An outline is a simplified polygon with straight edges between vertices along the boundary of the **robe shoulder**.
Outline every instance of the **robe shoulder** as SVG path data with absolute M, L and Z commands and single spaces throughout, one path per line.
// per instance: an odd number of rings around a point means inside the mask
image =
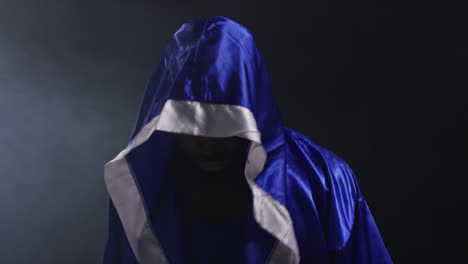
M 352 197 L 359 198 L 361 195 L 357 181 L 352 168 L 339 156 L 330 150 L 317 144 L 311 139 L 299 132 L 293 129 L 287 127 L 285 128 L 288 139 L 288 148 L 292 148 L 293 150 L 297 150 L 293 157 L 289 157 L 289 159 L 297 159 L 302 163 L 307 162 L 307 166 L 304 168 L 311 167 L 315 173 L 307 174 L 308 177 L 317 177 L 320 182 L 322 183 L 324 191 L 329 191 L 335 188 L 341 188 L 348 187 L 344 191 L 348 192 Z
M 355 210 L 358 201 L 362 199 L 357 180 L 351 168 L 341 157 L 329 150 L 317 144 L 312 140 L 296 130 L 286 127 L 286 137 L 288 156 L 288 177 L 289 189 L 304 193 L 302 200 L 308 198 L 308 203 L 301 202 L 305 206 L 309 206 L 310 210 L 314 210 L 320 220 L 320 224 L 329 250 L 337 250 L 343 248 L 351 234 L 354 222 Z M 294 179 L 289 175 L 295 175 Z
M 292 211 L 296 235 L 300 242 L 300 250 L 303 254 L 304 263 L 317 259 L 325 255 L 315 252 L 326 252 L 325 257 L 327 263 L 393 264 L 368 205 L 360 191 L 357 179 L 349 165 L 341 158 L 330 150 L 320 146 L 302 134 L 290 128 L 286 128 L 287 170 L 287 188 L 289 195 L 288 209 Z

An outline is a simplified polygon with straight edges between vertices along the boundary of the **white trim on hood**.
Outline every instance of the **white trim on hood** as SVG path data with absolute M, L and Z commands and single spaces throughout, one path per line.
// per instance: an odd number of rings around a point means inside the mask
M 165 264 L 169 262 L 148 222 L 148 214 L 134 178 L 125 157 L 130 151 L 146 141 L 155 130 L 176 133 L 213 137 L 224 137 L 237 136 L 251 140 L 245 168 L 245 176 L 253 194 L 253 207 L 255 220 L 264 229 L 280 240 L 270 258 L 269 263 L 276 264 L 295 264 L 299 263 L 300 256 L 291 218 L 287 208 L 259 187 L 254 181 L 255 177 L 261 173 L 265 164 L 266 158 L 265 150 L 261 142 L 261 134 L 257 127 L 256 120 L 251 111 L 246 107 L 234 105 L 202 103 L 194 101 L 176 100 L 167 100 L 160 114 L 154 118 L 142 128 L 126 148 L 104 166 L 104 177 L 107 189 L 117 211 L 132 249 L 140 264 L 160 263 Z

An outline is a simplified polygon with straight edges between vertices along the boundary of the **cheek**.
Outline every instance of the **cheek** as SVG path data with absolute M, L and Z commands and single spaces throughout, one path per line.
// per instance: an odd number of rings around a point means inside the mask
M 237 153 L 242 152 L 242 151 L 245 147 L 245 143 L 243 139 L 239 138 L 233 138 L 226 144 L 226 148 L 225 150 L 232 153 Z
M 239 145 L 235 144 L 227 144 L 229 145 L 225 145 L 224 152 L 233 154 L 241 152 L 240 151 Z
M 197 148 L 197 143 L 190 139 L 185 136 L 179 136 L 176 138 L 176 142 L 175 142 L 183 152 L 191 156 L 192 156 L 195 154 L 198 147 Z
M 223 151 L 228 155 L 229 159 L 233 161 L 240 160 L 245 154 L 245 147 L 242 140 L 233 140 L 226 144 L 225 143 L 224 147 Z

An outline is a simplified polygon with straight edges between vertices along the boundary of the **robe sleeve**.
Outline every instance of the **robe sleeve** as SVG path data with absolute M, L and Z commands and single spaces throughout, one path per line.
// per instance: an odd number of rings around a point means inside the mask
M 114 205 L 113 206 L 112 200 L 109 199 L 109 205 L 108 228 L 108 236 L 107 241 L 105 247 L 103 258 L 103 264 L 139 264 L 131 248 L 127 238 L 124 231 L 123 226 L 118 215 Z
M 332 154 L 333 158 L 329 165 L 330 177 L 329 181 L 330 185 L 330 200 L 329 221 L 330 219 L 328 234 L 330 235 L 329 246 L 331 254 L 331 263 L 342 264 L 386 264 L 393 263 L 391 258 L 385 246 L 376 224 L 367 204 L 359 189 L 357 180 L 352 170 L 343 160 Z
M 373 264 L 382 264 L 393 263 L 385 246 L 366 202 L 361 195 L 356 202 L 354 222 L 350 235 L 343 247 L 332 254 L 333 263 L 342 264 L 346 263 Z

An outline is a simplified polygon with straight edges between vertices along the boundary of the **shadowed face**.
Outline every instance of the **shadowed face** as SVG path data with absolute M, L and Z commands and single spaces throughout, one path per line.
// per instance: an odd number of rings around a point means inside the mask
M 196 136 L 181 134 L 176 134 L 175 137 L 176 141 L 183 153 L 185 158 L 189 159 L 188 161 L 193 163 L 198 169 L 208 173 L 217 173 L 232 167 L 233 166 L 242 164 L 244 160 L 246 141 L 245 139 L 238 137 L 224 137 L 220 138 Z

